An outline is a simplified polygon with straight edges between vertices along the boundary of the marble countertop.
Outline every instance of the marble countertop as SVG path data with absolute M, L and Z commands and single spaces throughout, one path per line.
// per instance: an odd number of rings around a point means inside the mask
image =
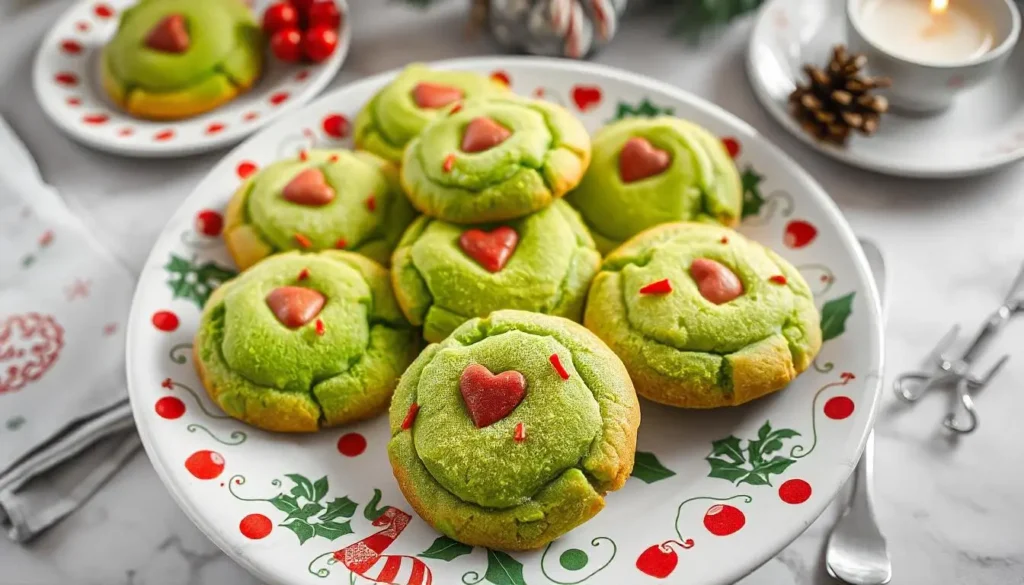
M 695 47 L 665 37 L 664 17 L 641 15 L 626 22 L 613 43 L 595 61 L 649 75 L 705 97 L 743 118 L 797 159 L 835 198 L 858 234 L 878 242 L 890 269 L 887 381 L 900 371 L 916 367 L 932 345 L 955 322 L 972 329 L 996 307 L 1024 257 L 1024 192 L 1024 164 L 978 178 L 941 181 L 899 180 L 848 168 L 812 152 L 782 130 L 757 104 L 744 76 L 743 60 L 750 19 L 733 26 L 721 37 Z M 1024 426 L 1017 418 L 1024 410 L 1024 318 L 1009 327 L 980 365 L 985 367 L 1003 351 L 1018 351 L 998 379 L 977 399 L 983 423 L 974 435 L 951 440 L 939 424 L 948 402 L 936 395 L 907 410 L 887 391 L 877 425 L 876 491 L 879 520 L 890 544 L 896 584 L 1024 585 Z M 82 509 L 25 548 L 0 539 L 0 585 L 247 585 L 256 582 L 198 531 L 172 501 L 142 452 Z M 223 153 L 166 161 L 129 161 L 88 150 L 68 140 L 46 119 L 34 99 L 30 82 L 31 61 L 43 32 L 68 5 L 68 0 L 5 0 L 0 7 L 0 112 L 28 144 L 45 176 L 124 261 L 138 270 L 165 220 Z M 423 14 L 395 3 L 351 1 L 354 36 L 350 54 L 333 87 L 416 60 L 429 60 L 496 52 L 486 38 L 467 40 L 451 33 L 464 27 L 466 2 L 448 1 Z M 822 561 L 825 540 L 836 515 L 834 505 L 797 541 L 744 581 L 743 585 L 805 585 L 830 583 Z

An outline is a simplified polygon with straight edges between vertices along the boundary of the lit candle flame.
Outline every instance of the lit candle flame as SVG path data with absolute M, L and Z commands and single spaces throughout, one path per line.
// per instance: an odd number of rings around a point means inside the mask
M 930 7 L 930 12 L 935 15 L 939 15 L 943 14 L 947 11 L 948 7 L 949 0 L 931 0 Z

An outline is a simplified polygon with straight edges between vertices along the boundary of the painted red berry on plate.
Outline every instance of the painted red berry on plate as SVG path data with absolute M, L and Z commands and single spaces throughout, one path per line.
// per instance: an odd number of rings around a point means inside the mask
M 223 457 L 218 453 L 210 450 L 200 450 L 192 454 L 185 462 L 186 469 L 195 477 L 202 480 L 207 480 L 216 478 L 223 472 L 225 461 Z
M 199 212 L 196 217 L 195 225 L 198 232 L 210 237 L 217 236 L 221 233 L 223 226 L 223 217 L 219 212 L 207 209 Z
M 788 223 L 785 229 L 784 240 L 785 245 L 791 248 L 801 248 L 807 246 L 816 238 L 818 231 L 813 225 L 806 221 L 802 220 L 793 220 Z
M 781 500 L 786 503 L 794 505 L 803 503 L 809 499 L 812 493 L 812 489 L 809 483 L 802 479 L 791 479 L 784 482 L 779 488 L 778 493 Z
M 179 318 L 171 311 L 162 310 L 154 313 L 151 320 L 154 327 L 161 331 L 168 332 L 172 332 L 176 330 L 180 323 Z
M 341 436 L 337 442 L 337 448 L 340 453 L 348 457 L 356 457 L 365 451 L 367 444 L 365 437 L 359 433 L 353 432 Z
M 725 536 L 733 534 L 742 528 L 745 524 L 745 515 L 737 508 L 733 506 L 725 504 L 719 504 L 711 507 L 706 513 L 703 522 L 708 531 L 717 536 Z
M 264 12 L 262 22 L 263 30 L 268 34 L 272 34 L 280 30 L 299 27 L 299 13 L 291 3 L 282 1 L 270 5 Z
M 337 6 L 333 0 L 318 0 L 309 7 L 307 18 L 307 22 L 309 27 L 325 26 L 336 30 L 340 26 L 341 20 L 341 16 L 338 10 Z
M 653 545 L 644 550 L 638 558 L 636 562 L 636 566 L 639 570 L 648 575 L 659 579 L 663 579 L 669 576 L 674 570 L 678 563 L 678 554 L 665 543 Z
M 258 514 L 249 514 L 242 519 L 239 525 L 239 529 L 243 536 L 255 540 L 261 539 L 269 535 L 272 530 L 273 525 L 270 519 L 264 515 Z
M 317 62 L 321 62 L 327 60 L 334 52 L 338 44 L 338 36 L 337 32 L 334 28 L 325 26 L 315 26 L 310 28 L 304 33 L 302 41 L 302 52 L 310 61 Z
M 170 420 L 179 418 L 186 412 L 186 406 L 178 397 L 166 396 L 159 399 L 155 405 L 155 412 L 162 418 Z
M 298 62 L 302 56 L 302 42 L 303 34 L 296 28 L 287 28 L 276 31 L 270 38 L 270 45 L 272 53 L 280 60 L 287 62 Z
M 322 122 L 322 126 L 325 133 L 329 136 L 336 139 L 345 138 L 349 132 L 349 121 L 344 115 L 338 114 L 331 114 L 324 118 Z
M 722 137 L 722 142 L 728 153 L 730 157 L 734 159 L 738 156 L 741 151 L 741 146 L 739 142 L 736 138 L 732 137 Z
M 824 414 L 829 418 L 835 420 L 842 420 L 847 418 L 854 412 L 855 408 L 854 402 L 848 396 L 836 396 L 829 399 L 824 406 Z

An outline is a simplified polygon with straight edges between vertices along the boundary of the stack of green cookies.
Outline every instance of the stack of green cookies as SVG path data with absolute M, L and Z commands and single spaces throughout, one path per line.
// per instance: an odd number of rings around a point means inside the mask
M 798 272 L 777 254 L 731 230 L 739 221 L 742 191 L 737 167 L 716 136 L 692 122 L 670 117 L 631 119 L 610 123 L 591 137 L 575 115 L 553 103 L 520 97 L 482 75 L 411 65 L 373 96 L 355 120 L 355 150 L 317 150 L 269 166 L 243 183 L 228 206 L 224 238 L 243 274 L 217 290 L 206 307 L 195 345 L 197 368 L 211 397 L 230 415 L 270 431 L 305 432 L 367 418 L 390 408 L 389 458 L 402 491 L 416 511 L 436 529 L 463 543 L 513 550 L 539 548 L 600 512 L 607 492 L 621 488 L 632 471 L 640 413 L 637 395 L 686 409 L 737 405 L 782 388 L 809 365 L 822 342 L 812 295 Z

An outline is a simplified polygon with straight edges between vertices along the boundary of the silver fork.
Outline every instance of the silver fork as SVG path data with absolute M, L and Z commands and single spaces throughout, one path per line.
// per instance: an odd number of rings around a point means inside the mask
M 891 580 L 892 570 L 885 539 L 878 527 L 873 508 L 873 477 L 874 433 L 873 429 L 868 436 L 863 454 L 850 481 L 854 489 L 847 508 L 834 527 L 827 544 L 826 555 L 826 568 L 829 575 L 851 585 L 885 585 Z M 886 312 L 886 270 L 880 251 L 872 242 L 863 239 L 859 241 L 865 253 L 878 288 L 884 324 Z

